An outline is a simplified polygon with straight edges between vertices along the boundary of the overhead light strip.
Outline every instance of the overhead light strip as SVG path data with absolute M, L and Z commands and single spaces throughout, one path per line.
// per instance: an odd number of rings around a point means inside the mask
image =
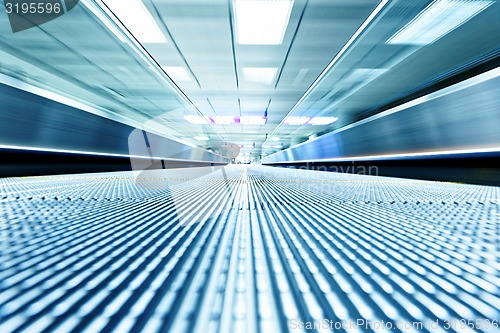
M 313 117 L 309 122 L 308 120 L 307 125 L 314 125 L 318 126 L 325 125 L 329 125 L 336 122 L 340 118 L 336 117 Z
M 174 82 L 189 81 L 191 80 L 190 76 L 186 69 L 184 67 L 178 66 L 162 66 L 162 68 L 167 74 Z
M 114 14 L 140 43 L 167 43 L 167 40 L 149 11 L 141 0 L 102 0 Z
M 239 123 L 243 125 L 265 125 L 267 122 L 267 117 L 263 116 L 243 116 L 239 118 Z
M 298 116 L 300 117 L 291 116 L 286 119 L 284 124 L 287 125 L 296 125 L 294 126 L 311 125 L 318 126 L 325 125 L 329 125 L 335 122 L 340 118 L 336 117 L 312 117 Z M 273 138 L 269 140 L 273 141 Z
M 462 25 L 491 5 L 493 1 L 448 0 L 438 0 L 433 2 L 408 24 L 387 41 L 388 44 L 406 44 L 425 45 L 430 44 Z
M 287 114 L 283 120 L 278 125 L 273 131 L 269 137 L 273 136 L 277 130 L 284 122 L 298 107 L 311 93 L 319 83 L 325 76 L 329 71 L 339 60 L 357 39 L 384 8 L 389 2 L 389 0 L 382 0 L 368 17 L 358 29 L 329 64 L 307 90 L 298 101 Z
M 311 117 L 300 116 L 298 117 L 290 117 L 286 118 L 284 124 L 287 125 L 297 126 L 304 125 L 310 121 L 311 119 Z
M 270 144 L 272 145 L 267 144 L 266 145 L 262 145 L 262 148 L 265 149 L 280 149 L 284 147 L 281 145 L 276 145 Z
M 188 123 L 196 125 L 204 125 L 208 124 L 223 125 L 239 125 L 237 124 L 246 125 L 265 125 L 267 122 L 267 116 L 244 116 L 240 117 L 228 116 L 221 116 L 205 117 L 193 115 L 187 115 L 183 117 Z
M 243 73 L 244 79 L 249 82 L 268 85 L 272 84 L 275 79 L 277 72 L 278 68 L 270 67 L 266 68 L 254 67 L 243 67 Z
M 194 115 L 185 115 L 184 118 L 188 123 L 198 125 L 204 125 L 209 123 L 208 119 L 206 117 Z
M 236 123 L 236 118 L 232 116 L 214 116 L 210 118 L 214 124 L 221 125 L 232 125 Z
M 294 1 L 292 0 L 233 0 L 234 15 L 236 26 L 236 40 L 238 44 L 269 45 L 281 45 L 289 22 L 290 16 Z

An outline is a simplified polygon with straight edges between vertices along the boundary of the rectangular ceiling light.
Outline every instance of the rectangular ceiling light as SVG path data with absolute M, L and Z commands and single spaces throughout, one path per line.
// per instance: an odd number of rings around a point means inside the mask
M 195 140 L 200 141 L 207 141 L 210 139 L 206 136 L 195 136 L 195 138 L 194 136 Z
M 240 44 L 267 45 L 279 45 L 282 43 L 289 20 L 294 0 L 234 0 L 233 5 L 236 30 L 236 41 Z
M 280 149 L 284 147 L 281 145 L 263 145 L 262 148 L 267 149 Z
M 464 0 L 437 0 L 433 2 L 415 18 L 387 41 L 388 44 L 406 44 L 425 45 L 430 44 L 466 22 L 491 5 L 494 1 Z
M 249 82 L 268 85 L 272 84 L 276 76 L 278 68 L 269 67 L 265 68 L 255 67 L 243 67 L 243 73 L 244 79 Z
M 234 116 L 215 116 L 211 117 L 211 119 L 214 124 L 221 125 L 228 125 L 235 124 L 236 122 L 236 120 Z
M 267 117 L 263 116 L 244 116 L 240 117 L 240 124 L 247 125 L 265 125 L 267 121 Z
M 176 66 L 162 66 L 162 68 L 167 74 L 174 82 L 184 81 L 188 81 L 190 80 L 190 76 L 186 69 L 184 67 Z
M 303 125 L 307 123 L 311 118 L 310 117 L 306 117 L 300 116 L 302 117 L 298 117 L 290 116 L 292 117 L 288 117 L 282 122 L 286 125 L 294 125 L 298 126 L 299 125 Z
M 280 137 L 273 137 L 269 140 L 271 141 L 275 141 L 274 142 L 280 141 Z
M 145 6 L 142 0 L 102 0 L 130 32 L 140 43 L 167 43 L 167 41 L 151 14 Z
M 314 117 L 306 123 L 309 125 L 329 125 L 335 122 L 340 118 L 337 117 Z
M 208 122 L 206 118 L 202 116 L 191 115 L 187 115 L 183 117 L 185 118 L 184 119 L 191 124 L 198 124 L 196 125 L 208 124 Z

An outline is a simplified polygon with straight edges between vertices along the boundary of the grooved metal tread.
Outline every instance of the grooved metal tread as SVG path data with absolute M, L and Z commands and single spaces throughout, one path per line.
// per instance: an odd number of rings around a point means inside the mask
M 352 321 L 418 322 L 469 319 L 500 320 L 500 188 L 253 166 L 229 166 L 213 169 L 160 170 L 140 176 L 132 172 L 0 179 L 0 327 L 3 332 L 313 332 L 293 326 L 328 319 L 336 323 Z M 366 332 L 385 331 L 369 327 L 332 329 L 336 332 L 353 331 Z M 496 327 L 484 328 L 484 324 L 471 331 L 500 332 Z M 390 331 L 437 331 L 412 329 Z

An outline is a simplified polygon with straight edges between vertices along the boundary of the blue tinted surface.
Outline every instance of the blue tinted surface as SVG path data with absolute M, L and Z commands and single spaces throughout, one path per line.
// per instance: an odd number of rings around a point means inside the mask
M 136 332 L 300 332 L 299 325 L 327 319 L 333 324 L 359 320 L 408 324 L 439 320 L 439 328 L 392 330 L 414 332 L 443 332 L 446 321 L 460 325 L 459 319 L 480 320 L 473 331 L 498 332 L 497 328 L 486 326 L 487 320 L 498 320 L 500 299 L 499 252 L 500 188 L 297 170 L 233 166 L 213 173 L 197 178 L 183 170 L 172 170 L 151 180 L 169 182 L 170 188 L 159 186 L 157 190 L 137 184 L 132 173 L 111 173 L 0 180 L 0 245 L 0 324 L 3 332 L 25 331 L 96 332 L 101 331 Z M 363 326 L 357 329 L 361 332 L 382 331 Z M 456 332 L 472 331 L 457 327 Z

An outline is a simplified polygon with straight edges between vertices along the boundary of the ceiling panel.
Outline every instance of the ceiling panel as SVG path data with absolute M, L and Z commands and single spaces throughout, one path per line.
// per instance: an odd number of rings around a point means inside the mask
M 101 9 L 99 17 L 95 16 L 102 0 L 82 0 L 78 7 L 59 19 L 21 33 L 12 34 L 4 11 L 0 11 L 0 70 L 4 73 L 98 107 L 105 116 L 137 126 L 145 123 L 156 126 L 163 135 L 177 137 L 202 146 L 208 146 L 222 138 L 230 141 L 255 143 L 255 147 L 245 149 L 260 155 L 262 144 L 269 145 L 271 137 L 279 137 L 284 148 L 308 139 L 312 135 L 320 135 L 344 126 L 368 115 L 375 109 L 404 96 L 451 73 L 456 69 L 469 66 L 500 49 L 500 4 L 496 0 L 484 11 L 430 45 L 390 44 L 388 40 L 430 4 L 431 0 L 390 0 L 354 40 L 349 41 L 379 4 L 379 0 L 295 0 L 282 43 L 277 45 L 240 45 L 235 38 L 234 0 L 142 0 L 167 40 L 167 43 L 140 45 L 127 34 L 110 12 Z M 266 125 L 192 125 L 185 120 L 184 115 L 229 116 L 264 115 L 266 111 L 268 119 Z M 340 118 L 335 124 L 320 126 L 286 126 L 281 123 L 288 116 L 336 116 Z M 275 75 L 266 82 L 265 75 L 244 75 L 256 71 L 276 70 Z M 209 136 L 210 142 L 195 141 L 194 136 Z M 262 149 L 267 154 L 279 148 Z M 110 25 L 119 31 L 118 35 L 109 29 Z

